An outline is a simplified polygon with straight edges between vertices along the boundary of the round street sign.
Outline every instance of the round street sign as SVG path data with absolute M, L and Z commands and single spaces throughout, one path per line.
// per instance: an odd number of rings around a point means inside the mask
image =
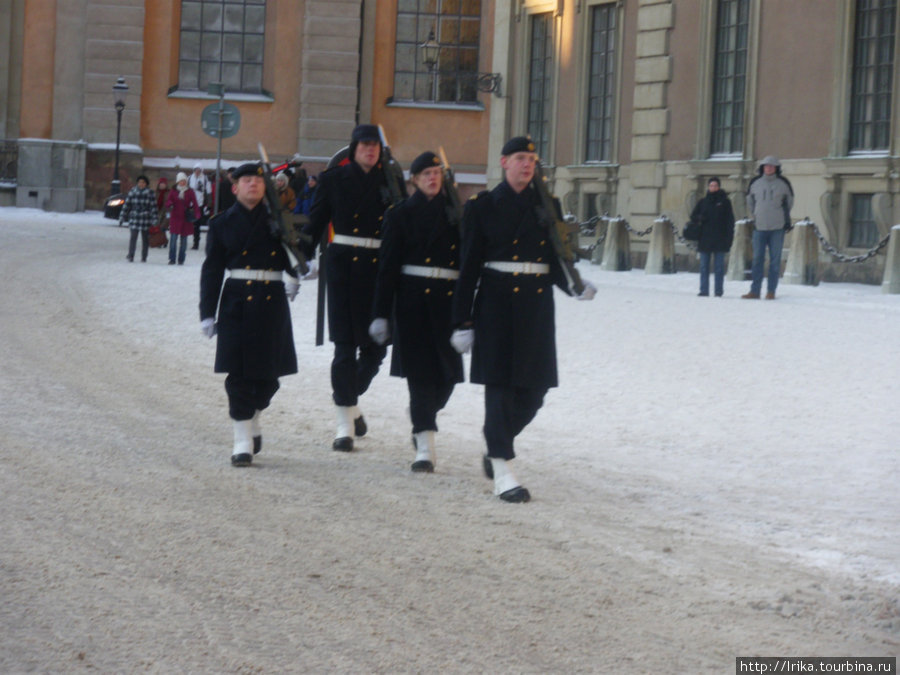
M 237 107 L 230 103 L 216 102 L 205 107 L 201 115 L 201 127 L 205 133 L 215 138 L 220 137 L 219 130 L 221 126 L 221 138 L 227 138 L 236 134 L 240 127 L 240 113 Z M 221 111 L 221 125 L 219 120 L 220 116 Z

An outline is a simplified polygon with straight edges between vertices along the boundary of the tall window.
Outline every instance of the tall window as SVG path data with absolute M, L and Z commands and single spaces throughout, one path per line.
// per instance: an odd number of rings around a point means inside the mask
M 552 85 L 553 55 L 553 32 L 552 13 L 533 14 L 530 18 L 530 50 L 527 129 L 535 145 L 540 158 L 546 157 L 549 146 Z
M 612 151 L 615 93 L 616 51 L 616 7 L 613 3 L 594 6 L 591 10 L 591 29 L 586 146 L 585 160 L 590 161 L 611 161 Z
M 873 215 L 872 199 L 874 195 L 868 194 L 852 194 L 851 199 L 851 214 L 849 246 L 859 248 L 872 248 L 878 241 L 878 228 Z
M 423 102 L 469 103 L 477 101 L 477 78 L 479 55 L 481 0 L 399 0 L 397 14 L 397 33 L 395 51 L 394 91 L 393 100 Z M 432 69 L 425 65 L 419 46 L 428 40 L 431 33 L 440 46 L 438 61 Z
M 717 7 L 716 38 L 713 92 L 711 154 L 741 154 L 743 150 L 743 136 L 748 39 L 749 11 L 750 0 L 719 0 Z
M 182 0 L 179 69 L 179 89 L 206 91 L 210 82 L 223 82 L 228 92 L 262 93 L 265 22 L 265 0 Z
M 895 30 L 896 0 L 858 0 L 856 6 L 855 32 L 850 123 L 850 151 L 880 151 L 889 149 Z

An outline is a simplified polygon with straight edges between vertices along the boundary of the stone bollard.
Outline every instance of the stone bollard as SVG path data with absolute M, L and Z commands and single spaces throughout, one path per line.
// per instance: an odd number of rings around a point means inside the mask
M 601 269 L 611 271 L 627 271 L 631 269 L 630 242 L 630 236 L 625 226 L 626 222 L 623 218 L 622 217 L 608 218 L 607 232 L 604 245 Z
M 752 241 L 753 219 L 742 219 L 735 222 L 734 240 L 730 252 L 728 266 L 726 274 L 726 279 L 734 281 L 743 281 L 750 278 L 749 272 L 752 265 Z
M 891 230 L 890 237 L 887 246 L 888 247 L 882 286 L 882 293 L 900 294 L 900 225 L 894 225 Z
M 645 268 L 645 274 L 672 274 L 676 273 L 674 235 L 669 217 L 662 215 L 654 220 L 654 225 L 651 236 Z
M 796 223 L 793 229 L 790 249 L 782 280 L 786 284 L 818 285 L 819 281 L 818 274 L 818 241 L 815 231 L 815 226 L 807 217 Z

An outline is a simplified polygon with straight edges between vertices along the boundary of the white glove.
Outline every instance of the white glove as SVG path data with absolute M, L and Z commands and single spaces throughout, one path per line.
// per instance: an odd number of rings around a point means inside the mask
M 593 299 L 597 292 L 596 287 L 589 281 L 584 281 L 584 289 L 580 295 L 576 296 L 576 299 L 582 301 L 588 301 Z
M 207 337 L 211 339 L 216 333 L 216 327 L 214 318 L 207 318 L 201 320 L 201 333 Z
M 289 300 L 293 301 L 297 295 L 300 287 L 299 281 L 289 275 L 286 275 L 284 283 L 285 288 L 285 292 Z
M 318 267 L 317 262 L 315 258 L 308 261 L 308 272 L 304 275 L 300 276 L 302 280 L 314 280 L 318 278 Z
M 381 346 L 385 345 L 388 341 L 390 337 L 390 329 L 388 319 L 380 317 L 373 319 L 368 329 L 368 333 L 377 344 Z
M 474 342 L 474 329 L 470 328 L 454 329 L 450 339 L 451 344 L 456 351 L 461 354 L 467 353 L 471 348 Z

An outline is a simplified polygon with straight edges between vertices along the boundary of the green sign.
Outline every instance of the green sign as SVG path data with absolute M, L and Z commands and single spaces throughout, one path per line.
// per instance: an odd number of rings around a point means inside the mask
M 232 104 L 223 102 L 209 104 L 201 113 L 201 127 L 205 133 L 215 138 L 227 138 L 236 134 L 240 127 L 240 113 L 237 107 Z

